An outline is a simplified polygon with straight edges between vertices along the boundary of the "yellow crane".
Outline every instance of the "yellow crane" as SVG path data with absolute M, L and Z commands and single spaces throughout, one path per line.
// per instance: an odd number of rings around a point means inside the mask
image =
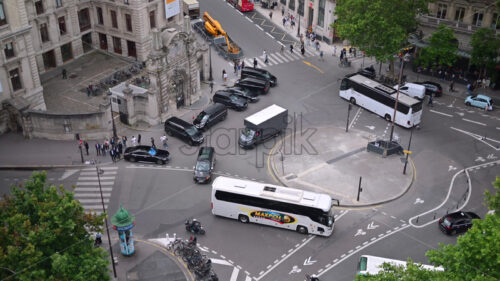
M 232 42 L 230 42 L 229 38 L 226 33 L 223 29 L 218 21 L 213 19 L 207 12 L 204 12 L 203 17 L 204 22 L 205 20 L 204 26 L 208 33 L 215 37 L 221 37 L 221 36 L 225 37 L 227 46 L 227 50 L 228 52 L 233 54 L 237 54 L 240 52 L 240 48 L 235 44 Z

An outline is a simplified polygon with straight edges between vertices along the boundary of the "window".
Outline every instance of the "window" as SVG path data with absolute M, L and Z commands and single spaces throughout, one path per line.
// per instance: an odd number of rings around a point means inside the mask
M 121 39 L 117 37 L 113 37 L 113 42 L 114 52 L 118 54 L 122 54 Z
M 491 28 L 495 30 L 496 28 L 496 30 L 500 29 L 500 17 L 498 13 L 494 13 L 492 17 L 492 19 L 490 27 Z
M 295 0 L 289 0 L 289 9 L 294 10 L 295 10 Z
M 129 4 L 129 0 L 124 0 L 124 4 L 130 5 Z
M 117 17 L 117 16 L 115 11 L 111 10 L 110 12 L 112 23 L 112 27 L 114 28 L 118 28 Z
M 155 12 L 154 10 L 149 13 L 150 28 L 152 29 L 156 27 L 156 21 Z
M 125 14 L 126 27 L 127 31 L 132 32 L 132 22 L 131 15 L 129 14 Z
M 78 12 L 78 18 L 80 27 L 80 31 L 82 31 L 90 29 L 91 25 L 91 23 L 89 13 L 89 9 L 87 8 Z
M 4 50 L 5 55 L 7 59 L 11 58 L 15 56 L 13 45 L 13 44 L 14 43 L 10 42 L 6 44 Z
M 319 0 L 318 7 L 318 18 L 317 25 L 321 27 L 324 27 L 324 22 L 325 8 L 326 0 Z
M 17 69 L 10 70 L 9 73 L 10 78 L 13 90 L 16 91 L 22 89 L 21 80 L 21 79 L 19 75 L 19 69 L 15 68 Z
M 39 15 L 44 13 L 43 5 L 43 1 L 41 0 L 37 0 L 39 1 L 35 1 L 35 4 L 36 14 Z
M 455 21 L 462 22 L 463 22 L 463 20 L 465 12 L 465 8 L 463 7 L 457 7 L 455 13 Z
M 47 26 L 48 25 L 44 23 L 40 25 L 40 30 L 41 38 L 42 42 L 46 42 L 49 41 L 49 36 Z
M 437 17 L 437 18 L 444 19 L 446 18 L 447 6 L 448 5 L 442 4 L 438 4 Z
M 7 24 L 4 8 L 3 2 L 0 2 L 0 26 L 3 25 Z
M 102 8 L 98 7 L 97 8 L 97 14 L 98 24 L 104 25 L 102 24 L 104 24 L 103 13 Z
M 55 0 L 55 4 L 56 8 L 62 7 L 62 0 Z
M 59 24 L 60 35 L 62 35 L 66 34 L 67 30 L 66 29 L 65 17 L 63 16 L 58 18 L 58 26 Z
M 481 26 L 482 24 L 483 17 L 483 13 L 481 13 L 477 11 L 476 11 L 473 16 L 473 19 L 472 24 L 476 26 Z
M 298 0 L 298 13 L 302 16 L 304 16 L 304 0 Z
M 280 3 L 286 6 L 286 0 L 280 0 Z

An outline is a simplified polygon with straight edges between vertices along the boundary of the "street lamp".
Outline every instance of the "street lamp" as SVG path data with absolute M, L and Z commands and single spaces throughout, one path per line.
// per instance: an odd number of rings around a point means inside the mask
M 104 171 L 98 167 L 97 163 L 94 159 L 94 161 L 96 164 L 96 170 L 99 186 L 100 193 L 103 213 L 106 215 L 104 218 L 105 222 L 106 231 L 108 239 L 109 248 L 113 270 L 114 276 L 116 279 L 117 275 L 115 265 L 113 252 L 111 244 L 111 242 L 108 225 L 106 209 L 105 208 L 103 195 L 102 188 L 100 180 L 100 175 L 105 172 Z
M 415 126 L 412 126 L 411 128 L 409 142 L 408 147 L 406 153 L 405 166 L 404 164 L 403 174 L 406 174 L 406 170 L 408 161 L 409 154 L 411 153 L 410 149 L 412 137 L 413 131 Z
M 298 24 L 297 37 L 300 37 L 300 13 L 298 13 Z
M 212 68 L 212 62 L 211 49 L 211 45 L 209 45 L 209 65 L 210 63 L 209 70 L 209 81 L 213 81 Z
M 391 124 L 391 130 L 390 135 L 389 144 L 392 142 L 394 130 L 394 125 L 396 117 L 400 91 L 404 66 L 405 61 L 409 61 L 410 56 L 409 54 L 405 54 L 401 59 L 400 71 L 398 81 L 398 86 L 396 95 L 396 99 L 394 107 L 394 111 Z
M 117 136 L 116 126 L 114 120 L 112 106 L 112 99 L 110 96 L 110 107 L 112 122 L 113 137 L 115 140 L 116 141 L 118 139 Z

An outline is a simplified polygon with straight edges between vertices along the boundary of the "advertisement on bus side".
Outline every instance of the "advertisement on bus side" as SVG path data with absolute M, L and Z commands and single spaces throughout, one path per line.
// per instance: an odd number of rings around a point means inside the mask
M 296 223 L 297 219 L 289 215 L 283 214 L 278 212 L 270 211 L 259 210 L 257 211 L 252 211 L 249 213 L 250 217 L 270 220 L 281 224 L 292 224 Z

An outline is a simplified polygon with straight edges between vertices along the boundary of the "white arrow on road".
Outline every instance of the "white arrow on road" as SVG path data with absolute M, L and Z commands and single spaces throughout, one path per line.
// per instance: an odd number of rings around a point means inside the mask
M 479 162 L 485 162 L 486 160 L 482 157 L 478 156 L 480 157 L 476 157 L 478 158 L 474 161 Z
M 457 168 L 451 165 L 449 165 L 449 170 L 447 171 L 452 171 L 457 169 Z
M 494 154 L 489 154 L 487 157 L 487 159 L 495 159 L 498 157 L 494 156 Z
M 353 236 L 363 235 L 366 235 L 366 231 L 365 233 L 362 229 L 358 229 L 357 233 Z
M 370 130 L 374 130 L 375 128 L 375 126 L 364 126 L 366 127 L 370 129 Z
M 292 269 L 289 273 L 289 275 L 293 274 L 294 273 L 300 273 L 301 271 L 301 269 L 296 265 L 294 265 Z
M 308 258 L 304 261 L 304 265 L 311 265 L 315 263 L 316 261 L 310 259 L 313 257 L 310 257 Z
M 420 199 L 421 198 L 416 198 L 416 200 L 414 204 L 420 204 L 424 203 L 424 200 Z
M 372 230 L 373 229 L 377 229 L 375 228 L 379 227 L 379 225 L 375 225 L 374 222 L 371 222 L 367 227 L 367 229 Z
M 64 174 L 60 177 L 60 181 L 65 179 L 69 177 L 80 170 L 76 169 L 68 169 L 66 170 L 65 170 Z
M 462 117 L 465 115 L 463 112 L 455 112 L 456 114 Z

